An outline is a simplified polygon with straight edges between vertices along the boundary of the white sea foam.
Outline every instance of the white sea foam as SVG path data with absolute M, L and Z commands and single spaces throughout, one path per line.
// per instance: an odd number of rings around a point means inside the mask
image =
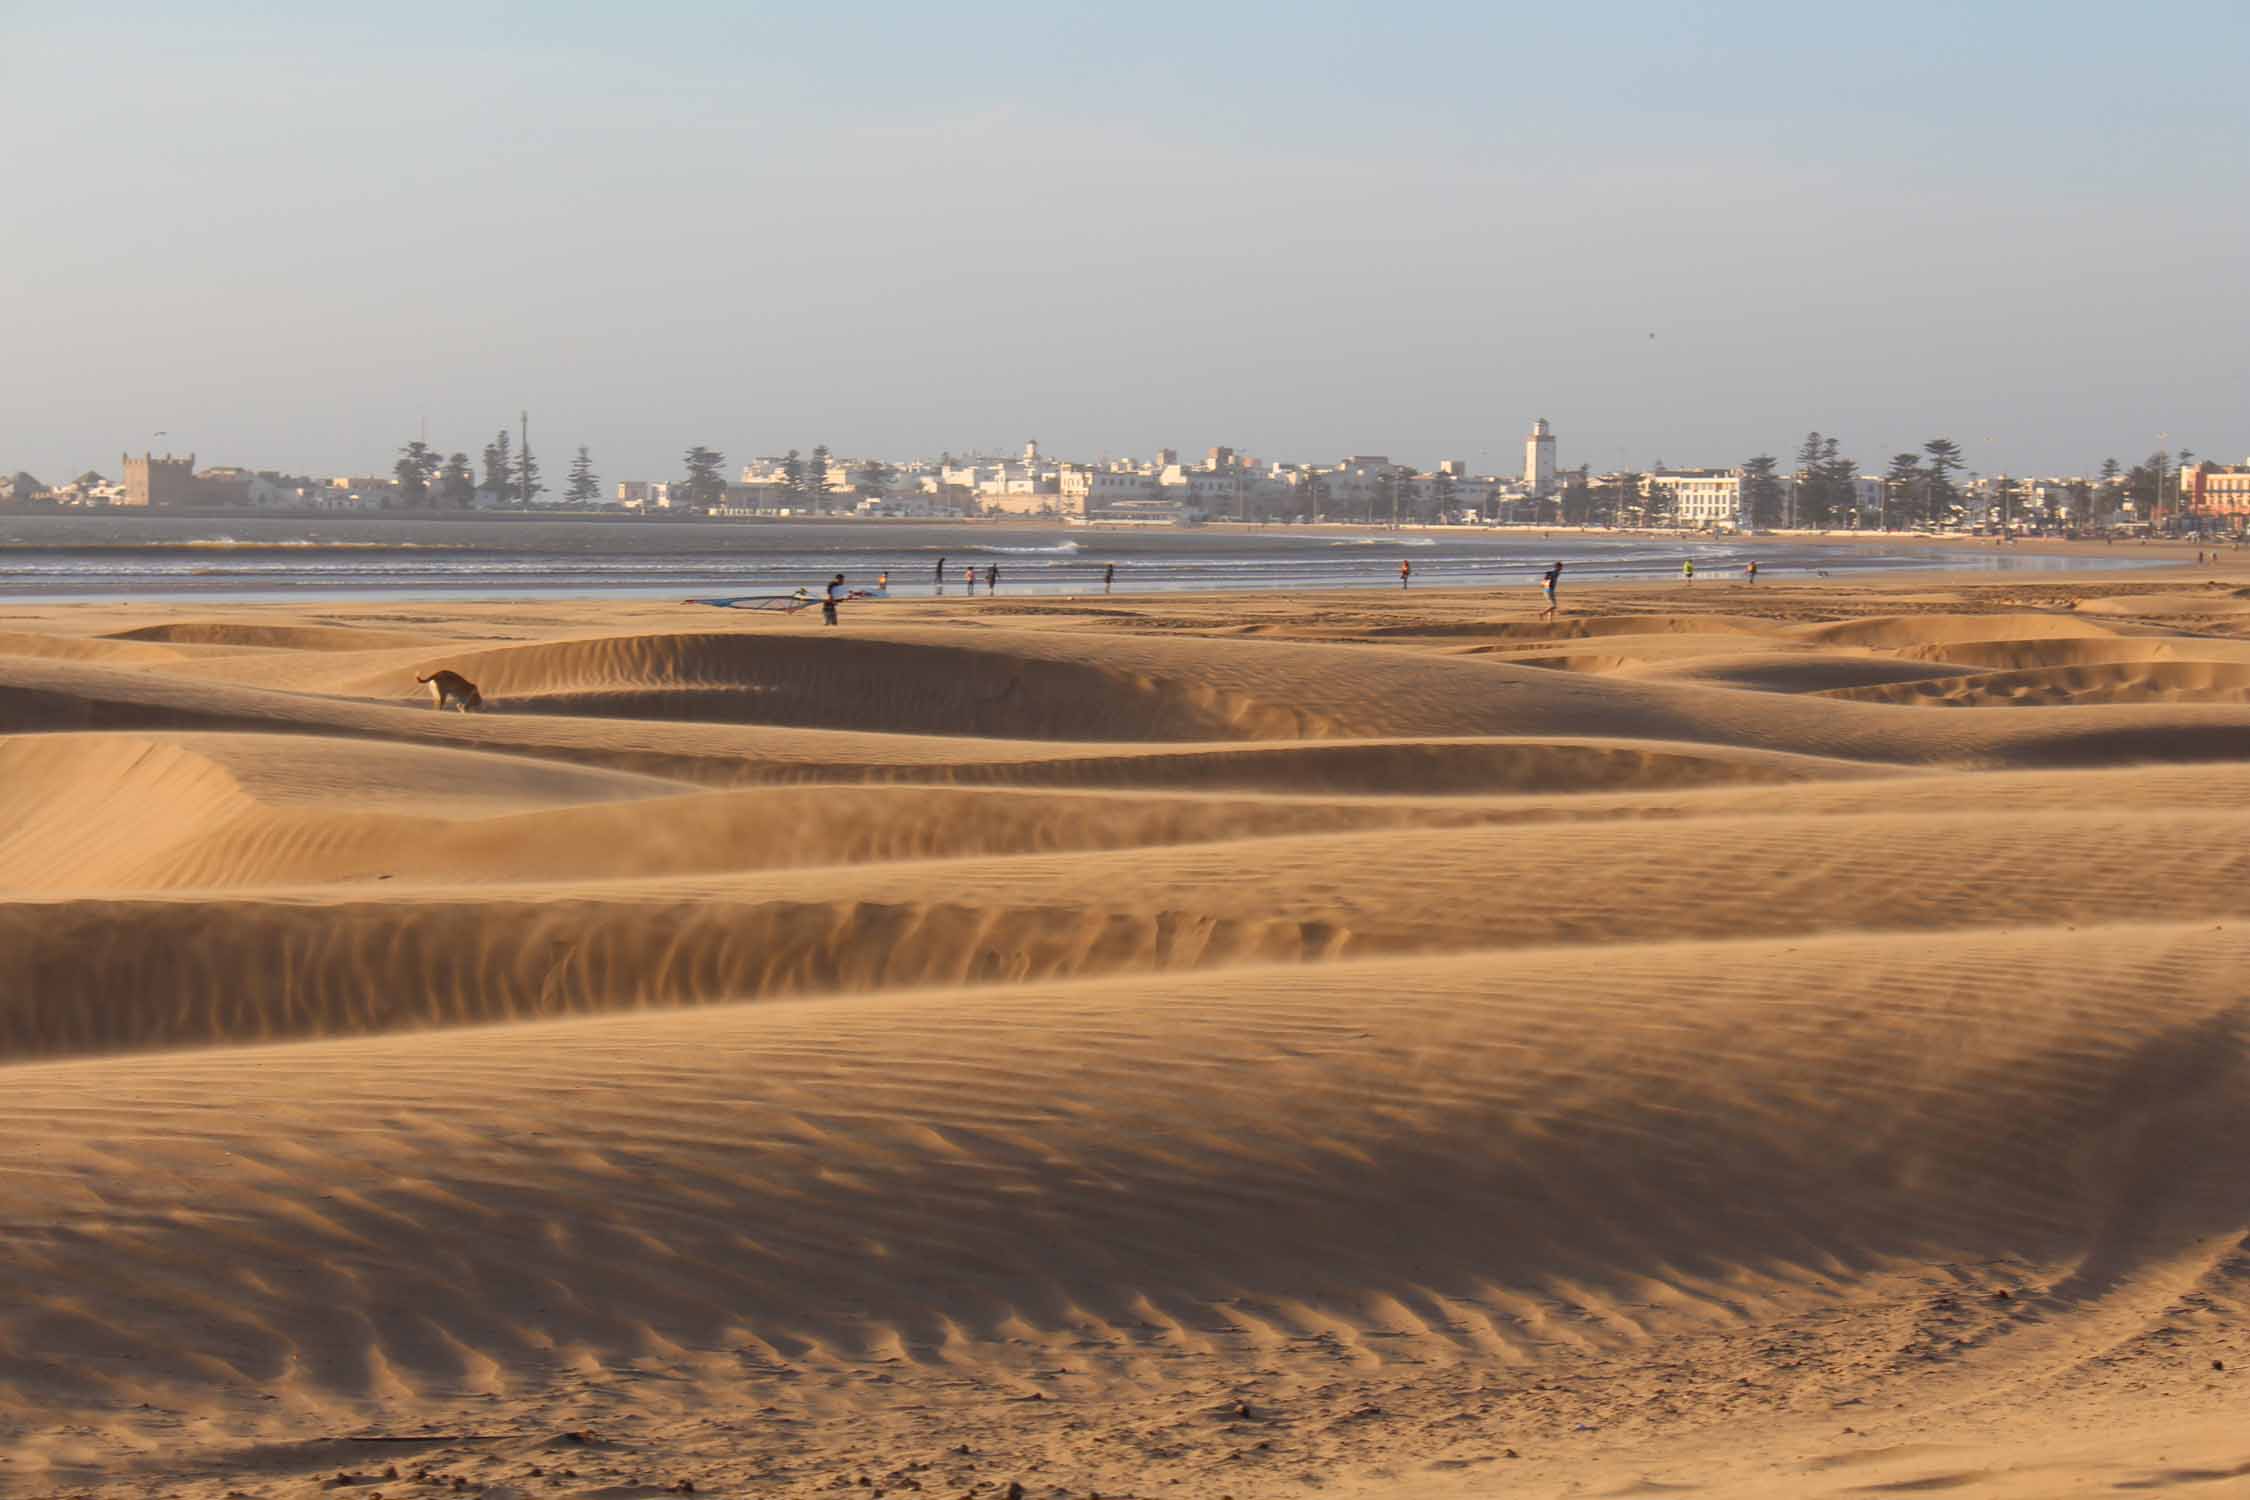
M 1010 555 L 1072 555 L 1082 553 L 1084 549 L 1076 541 L 1066 540 L 1057 544 L 1048 546 L 1026 546 L 1014 547 L 984 544 L 979 544 L 970 549 L 982 553 Z

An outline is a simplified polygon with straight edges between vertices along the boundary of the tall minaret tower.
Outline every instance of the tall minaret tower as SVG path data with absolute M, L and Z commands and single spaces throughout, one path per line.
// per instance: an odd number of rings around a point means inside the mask
M 1555 471 L 1555 440 L 1547 420 L 1542 418 L 1536 421 L 1526 441 L 1524 483 L 1533 497 L 1543 497 L 1553 492 Z

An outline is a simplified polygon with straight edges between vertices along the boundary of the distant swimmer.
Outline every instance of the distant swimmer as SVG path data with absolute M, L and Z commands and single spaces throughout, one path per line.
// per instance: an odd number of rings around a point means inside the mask
M 1104 591 L 1106 595 L 1111 592 L 1116 570 L 1114 562 L 1105 566 L 1104 579 Z
M 1759 566 L 1758 562 L 1754 559 L 1746 563 L 1746 574 L 1749 583 L 1754 585 L 1757 581 Z
M 1692 558 L 1683 562 L 1682 573 L 1684 582 L 1692 584 L 1694 577 L 1694 566 Z
M 1545 605 L 1539 618 L 1552 618 L 1557 614 L 1559 581 L 1564 565 L 1559 559 L 1541 577 L 1542 588 L 1545 600 Z
M 1402 591 L 1408 587 L 1411 574 L 1411 565 L 1410 560 L 1402 560 L 1399 566 L 1399 573 Z
M 838 601 L 844 596 L 845 575 L 838 573 L 826 587 L 822 605 L 824 624 L 828 626 L 838 625 Z
M 450 707 L 464 713 L 482 709 L 482 697 L 476 686 L 460 674 L 447 669 L 440 669 L 427 676 L 417 676 L 416 682 L 430 686 L 437 710 L 442 711 Z

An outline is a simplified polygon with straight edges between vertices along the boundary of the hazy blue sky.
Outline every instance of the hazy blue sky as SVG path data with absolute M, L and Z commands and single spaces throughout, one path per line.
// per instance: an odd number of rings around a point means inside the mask
M 1954 436 L 1976 469 L 2084 469 L 2172 441 L 2239 462 L 2250 450 L 2250 5 L 2035 3 L 1198 3 L 583 3 L 0 3 L 0 154 L 12 225 L 0 247 L 0 464 L 54 480 L 166 431 L 205 460 L 328 472 L 382 468 L 426 418 L 433 443 L 472 452 L 526 405 L 551 475 L 583 441 L 607 478 L 669 476 L 692 441 L 741 457 L 816 444 L 897 456 L 1023 441 L 1085 456 L 1226 443 L 1266 457 L 1375 452 L 1512 469 L 1532 416 L 1555 422 L 1564 463 L 1732 462 L 1828 430 L 1870 466 L 1934 433 Z

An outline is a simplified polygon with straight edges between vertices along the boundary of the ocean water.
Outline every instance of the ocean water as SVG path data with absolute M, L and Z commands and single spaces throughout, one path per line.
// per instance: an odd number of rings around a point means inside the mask
M 1510 528 L 1420 532 L 1341 528 L 1078 529 L 986 523 L 703 522 L 596 518 L 200 517 L 195 516 L 0 516 L 0 598 L 24 601 L 137 599 L 189 595 L 224 600 L 279 600 L 310 597 L 708 597 L 815 591 L 838 571 L 855 587 L 872 588 L 887 570 L 893 595 L 929 597 L 940 585 L 958 595 L 965 566 L 999 567 L 1002 594 L 1099 593 L 1104 566 L 1116 565 L 1118 592 L 1397 587 L 1399 561 L 1410 561 L 1417 584 L 1531 587 L 1549 562 L 1566 562 L 1566 579 L 1587 582 L 1677 575 L 1684 558 L 1715 579 L 1757 557 L 1763 577 L 1776 579 L 1816 569 L 1857 573 L 1893 569 L 2052 571 L 2131 564 L 2123 549 L 2090 549 L 2084 558 L 2034 555 L 2001 548 L 1683 540 Z

